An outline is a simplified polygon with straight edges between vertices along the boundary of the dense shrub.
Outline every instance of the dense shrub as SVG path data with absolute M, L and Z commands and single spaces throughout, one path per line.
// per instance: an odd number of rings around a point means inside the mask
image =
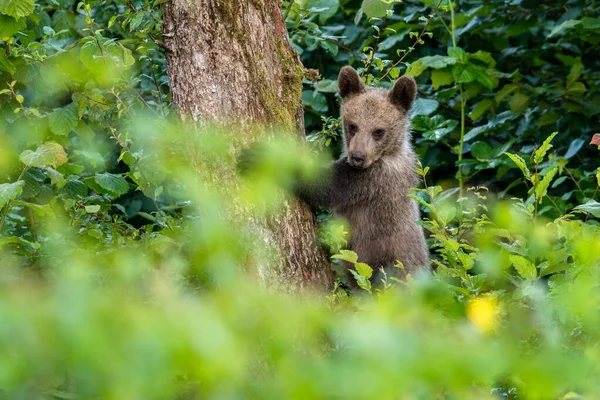
M 236 161 L 229 150 L 238 135 L 218 127 L 190 128 L 172 118 L 160 31 L 162 1 L 0 1 L 0 200 L 0 398 L 21 398 L 521 398 L 542 399 L 600 395 L 598 379 L 600 239 L 598 148 L 587 144 L 598 127 L 598 30 L 597 5 L 591 1 L 548 2 L 512 1 L 478 2 L 349 0 L 283 0 L 282 8 L 292 41 L 306 67 L 317 70 L 323 79 L 305 81 L 303 96 L 311 149 L 273 140 L 257 173 L 245 179 L 232 175 Z M 341 65 L 354 64 L 371 85 L 389 86 L 399 74 L 413 75 L 419 83 L 419 98 L 413 110 L 414 139 L 423 164 L 418 171 L 424 184 L 412 194 L 422 206 L 435 272 L 400 282 L 388 275 L 376 288 L 368 281 L 373 271 L 345 249 L 346 228 L 321 212 L 321 238 L 334 257 L 356 263 L 355 277 L 363 291 L 349 295 L 338 285 L 329 293 L 283 294 L 259 281 L 270 255 L 248 212 L 278 213 L 282 205 L 277 186 L 293 176 L 312 174 L 309 159 L 324 150 L 339 153 L 341 142 L 335 79 Z

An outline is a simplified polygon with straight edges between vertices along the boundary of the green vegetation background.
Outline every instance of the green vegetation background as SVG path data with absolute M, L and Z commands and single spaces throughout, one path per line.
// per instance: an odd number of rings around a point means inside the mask
M 330 294 L 285 294 L 263 288 L 254 275 L 267 256 L 245 209 L 278 212 L 277 183 L 302 171 L 309 174 L 307 155 L 277 141 L 256 175 L 244 181 L 230 174 L 235 164 L 234 135 L 212 127 L 203 132 L 179 124 L 173 116 L 160 30 L 162 1 L 67 1 L 0 0 L 0 255 L 0 398 L 21 398 L 405 398 L 409 399 L 454 398 L 571 398 L 600 396 L 599 363 L 600 204 L 596 202 L 600 180 L 597 146 L 588 144 L 600 127 L 599 8 L 595 1 L 456 1 L 302 0 L 281 2 L 293 45 L 308 70 L 303 93 L 311 152 L 341 150 L 336 77 L 341 65 L 354 65 L 369 84 L 387 87 L 404 73 L 416 77 L 420 94 L 413 111 L 414 143 L 422 161 L 423 186 L 413 194 L 422 206 L 436 273 L 399 282 L 389 277 L 377 291 L 369 285 L 370 267 L 356 262 L 356 277 L 365 294 L 349 297 L 338 287 Z M 345 228 L 322 212 L 321 240 L 337 258 L 357 262 L 352 253 L 344 251 Z

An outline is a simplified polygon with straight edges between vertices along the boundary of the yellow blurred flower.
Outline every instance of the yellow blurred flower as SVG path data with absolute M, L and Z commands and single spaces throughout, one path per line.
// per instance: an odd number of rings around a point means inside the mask
M 500 310 L 498 300 L 492 296 L 488 296 L 472 299 L 467 305 L 467 316 L 471 323 L 476 327 L 479 332 L 486 334 L 495 331 L 499 324 L 499 318 Z

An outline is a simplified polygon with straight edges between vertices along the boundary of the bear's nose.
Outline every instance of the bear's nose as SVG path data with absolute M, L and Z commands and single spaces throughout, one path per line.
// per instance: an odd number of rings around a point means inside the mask
M 350 156 L 351 164 L 358 166 L 362 165 L 365 162 L 366 158 L 366 153 L 362 152 L 352 152 Z

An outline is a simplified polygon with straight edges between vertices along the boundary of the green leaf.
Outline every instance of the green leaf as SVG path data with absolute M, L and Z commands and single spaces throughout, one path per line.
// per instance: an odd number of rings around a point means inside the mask
M 34 0 L 0 0 L 0 14 L 3 14 L 11 16 L 15 18 L 19 18 L 24 17 L 32 13 L 34 10 L 35 5 Z
M 18 206 L 27 207 L 33 211 L 38 215 L 44 217 L 54 217 L 55 214 L 52 208 L 48 203 L 43 205 L 26 202 L 20 201 L 14 201 L 14 205 Z
M 494 152 L 492 148 L 488 143 L 479 141 L 474 143 L 471 147 L 471 153 L 474 157 L 480 161 L 487 161 L 493 158 Z
M 21 198 L 27 199 L 35 197 L 40 193 L 41 189 L 41 184 L 45 181 L 47 177 L 40 169 L 36 168 L 28 168 L 26 172 L 23 174 L 22 179 L 25 183 L 23 187 L 23 191 L 21 195 Z
M 323 40 L 321 41 L 320 42 L 320 46 L 324 49 L 328 51 L 330 53 L 335 57 L 338 55 L 339 51 L 339 47 L 334 43 L 329 42 L 324 40 Z
M 436 111 L 439 106 L 439 102 L 435 100 L 427 99 L 418 99 L 413 102 L 411 113 L 412 116 L 423 115 L 429 115 Z
M 542 203 L 541 202 L 544 196 L 546 196 L 548 188 L 558 169 L 559 168 L 554 168 L 547 172 L 543 179 L 535 185 L 535 190 L 536 196 L 538 203 Z
M 434 69 L 431 73 L 431 78 L 433 86 L 433 88 L 437 90 L 441 85 L 449 85 L 453 83 L 453 78 L 451 73 L 447 71 L 435 70 Z
M 95 137 L 95 133 L 94 132 L 83 120 L 79 120 L 73 130 L 77 135 L 87 140 L 91 140 Z
M 474 81 L 476 77 L 472 70 L 466 66 L 462 65 L 456 65 L 452 67 L 452 74 L 453 78 L 456 83 L 468 83 Z
M 554 27 L 551 32 L 547 37 L 549 38 L 556 35 L 560 33 L 564 34 L 563 30 L 564 31 L 573 27 L 581 23 L 581 21 L 577 20 L 570 19 L 565 21 L 559 25 Z
M 358 259 L 358 255 L 354 252 L 349 250 L 340 250 L 339 254 L 333 255 L 331 258 L 337 259 L 349 262 L 353 264 L 357 263 Z
M 496 62 L 492 56 L 491 53 L 479 50 L 476 53 L 468 55 L 470 59 L 475 59 L 483 62 L 487 64 L 488 67 L 493 68 L 496 64 Z
M 445 56 L 436 55 L 434 56 L 427 56 L 420 59 L 421 63 L 426 67 L 437 69 L 440 69 L 450 65 L 456 64 L 457 59 L 453 57 L 449 57 Z
M 94 179 L 95 183 L 106 193 L 110 195 L 114 198 L 117 198 L 129 191 L 129 185 L 125 178 L 120 175 L 113 174 L 107 173 L 97 174 Z
M 36 250 L 40 248 L 42 246 L 38 243 L 31 242 L 21 237 L 17 237 L 13 236 L 11 237 L 0 237 L 0 247 L 7 244 L 17 244 L 27 246 L 29 246 Z
M 36 167 L 51 166 L 56 168 L 62 165 L 68 161 L 68 157 L 63 148 L 60 144 L 53 142 L 48 142 L 43 144 L 34 151 L 26 150 L 21 153 L 19 157 L 20 161 L 29 167 Z
M 13 74 L 17 71 L 16 67 L 13 64 L 8 58 L 5 53 L 4 51 L 0 51 L 0 71 L 5 71 L 12 75 Z
M 85 211 L 88 213 L 96 213 L 100 211 L 101 207 L 100 205 L 87 205 L 89 206 L 85 206 Z
M 416 60 L 418 61 L 413 62 L 408 68 L 405 73 L 406 76 L 413 77 L 417 77 L 423 73 L 423 72 L 428 68 L 424 66 L 420 60 Z
M 355 267 L 359 275 L 365 279 L 366 280 L 370 279 L 372 275 L 373 269 L 368 265 L 367 264 L 358 262 L 359 263 L 355 263 Z
M 10 16 L 4 15 L 0 15 L 0 38 L 11 37 L 20 31 L 26 29 L 26 19 L 22 18 L 18 19 L 18 20 Z
M 485 71 L 471 68 L 470 71 L 475 77 L 475 80 L 480 83 L 488 89 L 492 89 L 494 86 L 494 82 L 492 78 Z
M 581 82 L 574 82 L 567 88 L 566 93 L 571 95 L 580 96 L 586 92 L 587 90 L 586 85 Z
M 66 189 L 69 193 L 71 196 L 83 198 L 88 196 L 88 188 L 86 184 L 79 180 L 70 180 L 66 182 Z
M 578 210 L 579 210 L 592 214 L 595 218 L 600 218 L 600 203 L 594 200 L 591 200 L 586 203 L 578 206 L 573 209 Z
M 515 93 L 509 102 L 509 105 L 512 113 L 518 114 L 523 113 L 527 108 L 531 100 L 531 97 L 520 92 Z
M 381 0 L 363 0 L 362 4 L 362 8 L 366 16 L 370 18 L 374 17 L 381 18 L 387 15 L 387 11 L 393 6 L 393 3 L 385 2 Z
M 3 209 L 6 204 L 20 196 L 23 190 L 24 181 L 21 180 L 13 183 L 8 183 L 0 184 L 0 210 Z
M 560 117 L 559 113 L 554 111 L 550 111 L 548 112 L 544 112 L 536 121 L 536 127 L 540 127 L 555 123 Z
M 51 180 L 52 184 L 53 184 L 59 189 L 63 188 L 66 184 L 66 181 L 64 177 L 61 173 L 50 167 L 46 167 L 46 171 L 48 174 Z
M 505 97 L 506 97 L 515 91 L 519 89 L 520 85 L 512 83 L 506 85 L 496 93 L 495 100 L 498 105 Z
M 519 255 L 511 254 L 509 257 L 510 261 L 515 268 L 521 277 L 527 280 L 535 280 L 537 277 L 537 270 L 534 264 L 530 261 L 524 257 Z
M 68 135 L 77 125 L 78 118 L 76 105 L 72 103 L 66 107 L 55 109 L 49 116 L 49 125 L 50 129 L 54 134 L 62 136 Z
M 474 121 L 478 119 L 488 110 L 495 104 L 494 100 L 487 98 L 481 101 L 475 105 L 473 109 L 469 115 L 470 119 Z
M 550 136 L 546 138 L 542 145 L 535 151 L 533 155 L 533 159 L 534 163 L 539 164 L 542 162 L 548 150 L 549 150 L 553 147 L 551 143 L 551 142 L 558 133 L 559 132 L 555 132 L 550 135 Z
M 527 179 L 530 179 L 531 175 L 526 163 L 519 155 L 506 152 L 504 154 L 508 156 L 521 170 L 524 175 Z
M 462 48 L 458 47 L 449 47 L 447 51 L 448 56 L 455 58 L 458 62 L 463 62 L 467 61 L 467 55 L 465 51 Z
M 572 65 L 569 73 L 567 77 L 567 87 L 569 87 L 576 81 L 577 81 L 582 74 L 584 70 L 584 67 L 582 63 L 578 60 L 577 62 Z

